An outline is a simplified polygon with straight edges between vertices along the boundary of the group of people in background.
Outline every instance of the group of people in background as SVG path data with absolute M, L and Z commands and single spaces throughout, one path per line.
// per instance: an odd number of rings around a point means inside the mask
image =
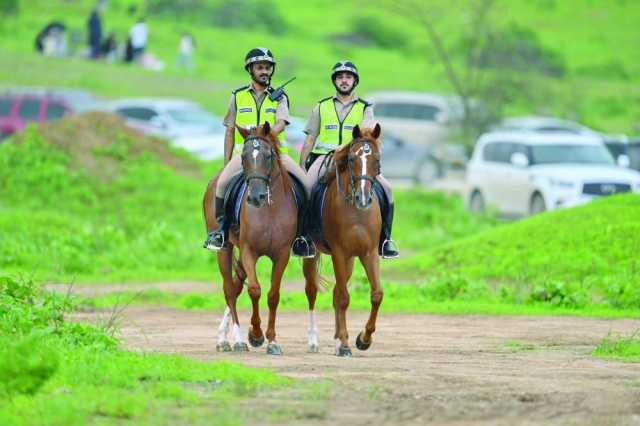
M 159 70 L 164 69 L 164 64 L 152 54 L 147 52 L 147 48 L 149 37 L 149 28 L 143 16 L 139 17 L 128 32 L 124 44 L 120 45 L 115 32 L 111 31 L 105 34 L 102 15 L 106 7 L 106 0 L 99 0 L 91 11 L 86 24 L 86 46 L 82 40 L 82 31 L 74 30 L 68 37 L 66 24 L 59 21 L 53 21 L 46 25 L 38 34 L 36 38 L 36 50 L 45 56 L 59 57 L 78 56 L 86 57 L 95 60 L 104 60 L 110 62 L 122 61 L 126 63 L 137 63 L 147 68 Z M 193 57 L 196 45 L 192 35 L 184 31 L 179 40 L 176 62 L 176 68 L 192 71 L 194 67 Z M 136 5 L 128 8 L 129 15 L 134 15 L 138 13 Z

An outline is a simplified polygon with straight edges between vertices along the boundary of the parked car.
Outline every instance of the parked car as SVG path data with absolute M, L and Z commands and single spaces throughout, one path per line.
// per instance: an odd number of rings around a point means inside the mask
M 124 118 L 129 126 L 139 129 L 144 133 L 169 140 L 173 145 L 184 149 L 203 159 L 211 159 L 223 157 L 224 151 L 224 127 L 221 123 L 221 119 L 211 114 L 195 103 L 178 99 L 142 98 L 138 99 L 123 99 L 105 103 L 100 108 L 117 114 Z
M 584 135 L 598 137 L 602 135 L 599 132 L 575 122 L 552 117 L 540 116 L 522 116 L 506 118 L 492 128 L 492 131 L 525 131 L 545 133 L 564 133 L 578 135 Z
M 597 197 L 626 192 L 640 192 L 640 173 L 618 166 L 600 138 L 586 135 L 551 134 L 532 132 L 495 132 L 480 136 L 467 169 L 468 203 L 469 209 L 476 212 L 483 211 L 486 206 L 493 206 L 502 216 L 521 216 L 583 204 Z
M 72 112 L 71 106 L 61 98 L 46 95 L 14 94 L 9 95 L 0 95 L 0 139 L 4 138 L 14 133 L 23 129 L 27 123 L 32 122 L 43 123 L 50 120 L 60 118 Z
M 408 142 L 390 133 L 383 134 L 383 141 L 381 157 L 381 170 L 385 177 L 392 179 L 411 179 L 414 184 L 427 184 L 444 175 L 440 162 L 435 159 L 432 154 L 429 146 Z
M 401 135 L 405 140 L 429 146 L 433 157 L 440 163 L 440 168 L 453 167 L 463 167 L 467 160 L 464 145 L 452 142 L 452 137 L 459 127 L 463 114 L 462 102 L 457 97 L 429 93 L 391 91 L 373 93 L 365 98 L 374 104 L 374 112 L 385 132 L 389 131 L 397 135 Z
M 5 88 L 0 95 L 0 139 L 22 129 L 30 122 L 44 123 L 44 122 L 57 119 L 69 114 L 82 112 L 89 109 L 97 103 L 98 99 L 88 92 L 80 90 L 61 88 L 17 87 L 19 88 Z

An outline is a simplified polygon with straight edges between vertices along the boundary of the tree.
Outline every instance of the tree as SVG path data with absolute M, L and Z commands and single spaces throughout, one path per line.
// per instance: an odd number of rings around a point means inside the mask
M 505 105 L 518 99 L 531 99 L 535 84 L 530 72 L 545 67 L 555 76 L 562 75 L 564 66 L 559 55 L 549 59 L 553 52 L 543 49 L 532 31 L 514 26 L 499 30 L 491 19 L 496 0 L 465 0 L 461 11 L 466 17 L 466 26 L 456 30 L 462 33 L 456 43 L 447 45 L 442 36 L 443 29 L 438 26 L 438 18 L 444 15 L 443 8 L 428 2 L 417 0 L 380 0 L 380 5 L 389 12 L 396 14 L 412 21 L 423 29 L 443 68 L 448 81 L 460 100 L 462 108 L 459 139 L 470 147 L 480 133 L 484 132 L 491 123 L 499 119 L 502 114 Z M 539 62 L 546 59 L 546 64 L 531 67 L 534 62 Z M 459 10 L 454 4 L 446 3 L 448 8 Z

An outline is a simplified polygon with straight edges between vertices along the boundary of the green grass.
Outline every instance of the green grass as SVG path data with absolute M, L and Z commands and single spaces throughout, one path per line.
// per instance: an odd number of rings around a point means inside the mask
M 257 45 L 270 46 L 278 60 L 277 83 L 295 74 L 299 80 L 288 87 L 294 114 L 306 116 L 315 102 L 334 90 L 327 79 L 328 70 L 337 60 L 347 57 L 355 61 L 362 73 L 361 94 L 382 89 L 401 89 L 451 92 L 442 67 L 424 32 L 405 16 L 397 16 L 370 3 L 364 9 L 359 2 L 340 4 L 324 0 L 308 2 L 302 7 L 292 0 L 274 0 L 273 5 L 286 24 L 286 31 L 279 34 L 260 25 L 226 28 L 211 26 L 198 10 L 181 18 L 149 16 L 151 50 L 168 65 L 162 73 L 147 72 L 130 67 L 38 58 L 31 54 L 35 32 L 53 18 L 62 19 L 71 30 L 83 31 L 93 0 L 72 2 L 35 0 L 21 2 L 21 11 L 18 15 L 4 19 L 0 41 L 0 82 L 6 85 L 16 84 L 73 86 L 89 89 L 106 96 L 180 96 L 194 99 L 220 115 L 224 112 L 230 89 L 246 83 L 247 77 L 242 68 L 242 60 L 246 51 Z M 505 107 L 509 113 L 530 113 L 537 110 L 569 117 L 578 117 L 587 124 L 608 131 L 631 132 L 639 112 L 640 89 L 637 78 L 640 68 L 628 49 L 640 43 L 636 28 L 640 13 L 630 0 L 599 5 L 585 0 L 569 2 L 550 0 L 533 2 L 519 0 L 497 3 L 491 21 L 496 28 L 505 28 L 513 24 L 534 30 L 543 45 L 559 54 L 566 65 L 567 75 L 561 79 L 545 78 L 536 83 L 538 99 L 515 98 Z M 467 29 L 467 1 L 447 2 L 438 0 L 429 4 L 437 13 L 437 26 L 447 48 L 455 47 Z M 375 34 L 386 32 L 392 38 L 400 37 L 403 45 L 361 47 L 332 41 L 332 35 L 352 32 L 355 18 L 367 18 Z M 187 76 L 175 69 L 174 64 L 179 35 L 184 29 L 193 33 L 198 43 L 196 75 Z M 135 19 L 126 13 L 127 5 L 142 1 L 111 1 L 104 15 L 105 31 L 115 31 L 121 42 Z M 248 1 L 243 7 L 250 16 L 257 3 Z
M 65 298 L 44 292 L 33 281 L 0 275 L 0 425 L 43 425 L 121 424 L 126 421 L 135 424 L 208 424 L 231 425 L 244 423 L 246 418 L 238 403 L 261 393 L 295 385 L 292 380 L 278 376 L 267 370 L 252 369 L 230 362 L 202 362 L 175 355 L 135 353 L 121 350 L 107 328 L 97 328 L 91 325 L 65 322 L 62 315 L 72 307 Z M 318 398 L 322 393 L 300 387 L 305 396 L 315 392 Z
M 123 129 L 119 121 L 99 114 L 60 121 L 41 129 L 31 128 L 19 138 L 20 144 L 0 144 L 0 270 L 19 272 L 27 271 L 46 281 L 77 282 L 153 281 L 179 279 L 205 279 L 220 282 L 215 256 L 200 247 L 205 235 L 200 205 L 206 182 L 220 164 L 203 164 L 170 151 L 162 141 L 140 137 Z M 396 192 L 397 212 L 395 235 L 408 253 L 451 241 L 455 238 L 495 226 L 494 219 L 469 215 L 458 198 L 441 194 L 411 190 Z M 302 277 L 300 261 L 292 259 L 284 280 L 298 280 Z M 268 280 L 271 262 L 261 258 L 259 265 L 261 279 Z M 323 274 L 330 276 L 330 262 L 324 260 Z
M 530 295 L 522 300 L 516 300 L 507 292 L 494 292 L 486 285 L 475 283 L 465 290 L 455 294 L 449 294 L 450 288 L 446 283 L 427 283 L 418 285 L 383 283 L 384 299 L 380 309 L 381 313 L 423 313 L 449 315 L 483 314 L 488 315 L 575 316 L 613 318 L 640 318 L 640 309 L 612 307 L 606 304 L 588 303 L 580 305 L 560 305 L 537 300 Z M 141 292 L 125 291 L 90 297 L 78 297 L 75 302 L 84 309 L 107 309 L 115 307 L 142 304 L 169 306 L 177 309 L 214 311 L 222 312 L 226 306 L 222 292 L 177 294 L 158 290 L 148 290 Z M 370 311 L 369 288 L 363 279 L 350 286 L 350 311 Z M 308 303 L 304 292 L 285 291 L 280 294 L 279 310 L 304 312 L 308 310 Z M 316 302 L 316 310 L 325 311 L 333 311 L 332 290 L 319 292 Z M 249 297 L 245 292 L 238 298 L 237 305 L 240 309 L 250 310 L 252 305 Z M 267 311 L 266 297 L 261 297 L 261 310 Z
M 579 305 L 592 299 L 604 301 L 612 306 L 637 306 L 640 302 L 640 261 L 636 255 L 640 247 L 638 212 L 640 208 L 640 196 L 633 194 L 600 199 L 586 206 L 547 213 L 521 221 L 496 227 L 465 238 L 461 238 L 416 256 L 396 262 L 389 271 L 413 271 L 414 276 L 441 277 L 459 279 L 466 281 L 484 280 L 499 285 L 509 285 L 516 290 L 523 286 L 532 287 L 537 298 L 559 304 Z
M 637 331 L 630 336 L 626 336 L 609 333 L 592 352 L 592 355 L 602 358 L 626 361 L 631 362 L 640 362 L 640 333 Z

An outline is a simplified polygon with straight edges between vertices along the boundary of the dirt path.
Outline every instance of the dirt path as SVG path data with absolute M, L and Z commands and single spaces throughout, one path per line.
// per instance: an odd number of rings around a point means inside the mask
M 174 352 L 205 360 L 232 360 L 251 366 L 271 368 L 279 374 L 315 381 L 324 379 L 329 398 L 324 401 L 295 401 L 296 395 L 286 394 L 274 395 L 268 400 L 254 401 L 252 405 L 272 413 L 284 410 L 295 418 L 290 424 L 331 424 L 366 425 L 429 424 L 465 425 L 469 424 L 504 425 L 523 424 L 640 425 L 640 365 L 595 359 L 588 354 L 609 330 L 628 334 L 640 327 L 640 322 L 632 320 L 606 320 L 554 317 L 493 317 L 477 316 L 451 317 L 428 315 L 393 315 L 381 313 L 372 347 L 366 352 L 357 351 L 353 343 L 354 356 L 348 360 L 333 356 L 333 313 L 327 312 L 318 314 L 321 343 L 320 354 L 306 353 L 307 314 L 280 312 L 278 319 L 278 339 L 285 353 L 280 357 L 267 356 L 264 347 L 240 354 L 215 352 L 216 331 L 220 313 L 181 311 L 160 307 L 129 307 L 120 319 L 121 336 L 127 348 L 146 351 Z M 350 312 L 348 318 L 352 342 L 367 318 L 365 314 Z M 78 318 L 90 321 L 105 313 L 81 313 Z M 248 324 L 249 312 L 242 312 L 241 317 L 244 333 Z M 265 424 L 265 416 L 257 415 L 254 424 Z

